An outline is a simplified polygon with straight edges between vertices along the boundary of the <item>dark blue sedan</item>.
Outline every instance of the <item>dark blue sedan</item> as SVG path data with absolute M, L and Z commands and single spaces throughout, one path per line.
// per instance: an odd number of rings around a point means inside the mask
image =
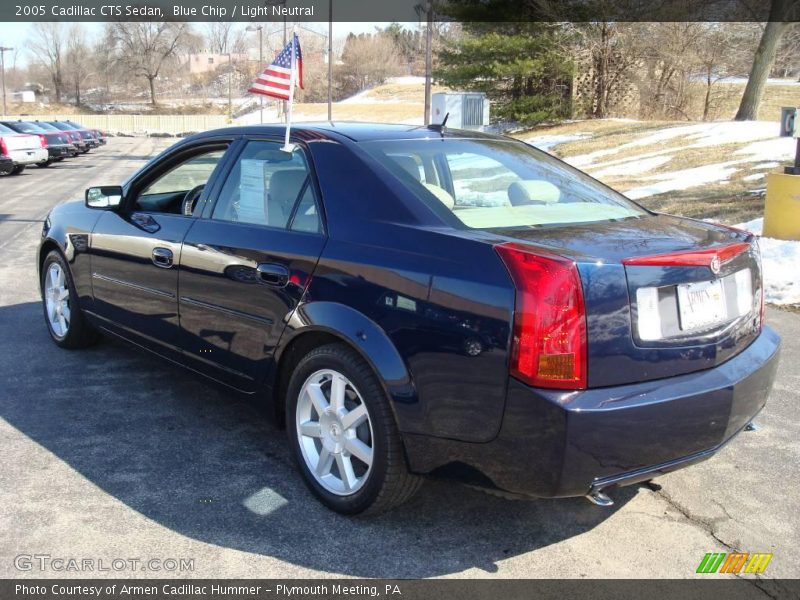
M 749 425 L 768 399 L 778 362 L 779 337 L 764 324 L 762 275 L 757 241 L 747 233 L 717 225 L 650 212 L 570 166 L 519 141 L 472 132 L 388 125 L 322 124 L 295 127 L 292 152 L 282 149 L 282 126 L 217 129 L 182 140 L 151 161 L 123 185 L 89 188 L 84 202 L 55 207 L 45 222 L 38 259 L 45 318 L 52 340 L 62 348 L 84 348 L 106 332 L 267 403 L 278 422 L 285 425 L 298 468 L 312 492 L 331 509 L 347 514 L 388 509 L 412 496 L 426 473 L 530 497 L 587 496 L 597 503 L 611 503 L 604 489 L 643 481 L 709 457 Z

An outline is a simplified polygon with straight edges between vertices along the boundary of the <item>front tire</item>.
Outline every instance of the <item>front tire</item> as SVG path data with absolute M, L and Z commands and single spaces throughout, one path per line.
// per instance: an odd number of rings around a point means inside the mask
M 41 163 L 38 163 L 35 165 L 39 168 L 46 168 L 50 166 L 54 160 L 50 159 L 46 161 Z
M 289 382 L 286 401 L 287 430 L 295 461 L 307 486 L 327 507 L 342 514 L 379 513 L 390 509 L 408 500 L 420 487 L 421 479 L 409 473 L 406 467 L 401 440 L 386 395 L 372 369 L 355 351 L 343 344 L 329 344 L 313 350 L 299 361 Z
M 79 306 L 71 274 L 67 264 L 62 255 L 54 250 L 49 253 L 45 259 L 41 273 L 41 286 L 45 319 L 51 339 L 60 347 L 68 349 L 85 348 L 95 343 L 99 338 L 99 334 L 86 319 Z

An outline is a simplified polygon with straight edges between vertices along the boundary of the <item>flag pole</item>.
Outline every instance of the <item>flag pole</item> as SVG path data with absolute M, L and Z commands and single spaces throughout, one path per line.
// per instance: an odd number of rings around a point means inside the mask
M 294 148 L 290 144 L 290 133 L 292 117 L 293 107 L 294 91 L 296 83 L 296 46 L 297 38 L 295 33 L 293 30 L 292 39 L 291 64 L 290 79 L 287 119 L 285 135 L 285 141 L 284 146 L 280 149 L 291 154 Z

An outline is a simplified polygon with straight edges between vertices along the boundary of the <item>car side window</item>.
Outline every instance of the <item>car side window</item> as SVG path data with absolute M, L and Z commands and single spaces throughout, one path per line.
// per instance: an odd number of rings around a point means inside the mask
M 297 231 L 321 232 L 321 224 L 311 181 L 311 175 L 305 155 L 300 149 L 290 154 L 280 150 L 280 143 L 265 141 L 250 141 L 232 168 L 222 189 L 212 215 L 212 219 L 253 224 Z
M 158 212 L 191 215 L 191 210 L 220 160 L 227 150 L 217 148 L 196 154 L 180 162 L 148 184 L 138 195 L 135 200 L 134 209 L 149 212 Z M 185 201 L 190 202 L 190 206 L 184 206 Z

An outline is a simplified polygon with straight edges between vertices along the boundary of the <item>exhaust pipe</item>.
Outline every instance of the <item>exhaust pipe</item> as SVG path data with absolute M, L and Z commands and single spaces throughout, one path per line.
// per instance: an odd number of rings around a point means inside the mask
M 607 495 L 601 490 L 591 490 L 590 493 L 585 496 L 592 504 L 603 507 L 610 507 L 614 505 L 614 501 Z
M 760 426 L 758 425 L 753 421 L 751 421 L 744 427 L 744 431 L 747 432 L 757 432 L 760 430 Z

